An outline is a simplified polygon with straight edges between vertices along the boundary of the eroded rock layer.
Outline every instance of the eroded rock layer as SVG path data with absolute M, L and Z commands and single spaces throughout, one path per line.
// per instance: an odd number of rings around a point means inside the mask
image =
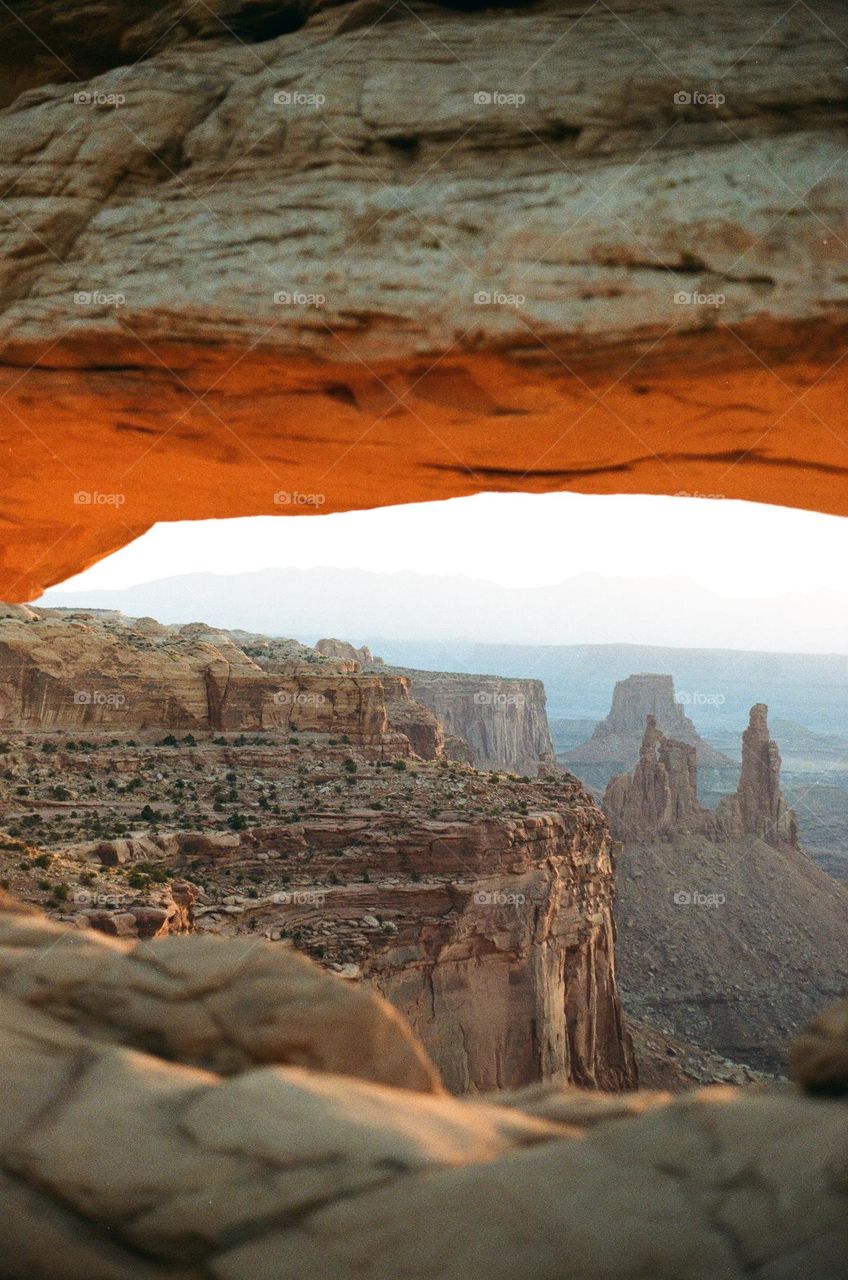
M 418 670 L 408 672 L 413 698 L 431 709 L 445 728 L 447 734 L 467 742 L 473 762 L 479 768 L 507 771 L 534 776 L 543 768 L 554 763 L 554 754 L 547 717 L 545 689 L 542 681 L 478 675 L 432 672 Z
M 635 1083 L 632 1051 L 622 1022 L 615 979 L 612 845 L 602 813 L 575 779 L 558 771 L 540 779 L 487 773 L 446 758 L 440 720 L 410 696 L 410 677 L 387 671 L 361 672 L 359 657 L 320 655 L 291 641 L 223 632 L 199 623 L 177 628 L 119 616 L 10 608 L 0 620 L 0 686 L 5 708 L 0 754 L 0 817 L 9 835 L 0 849 L 4 880 L 59 915 L 119 937 L 149 938 L 193 930 L 294 942 L 330 968 L 382 991 L 411 1020 L 452 1090 L 477 1092 L 550 1078 L 617 1090 Z
M 638 764 L 632 775 L 618 775 L 609 782 L 603 802 L 612 832 L 618 840 L 655 839 L 697 832 L 717 841 L 753 837 L 777 848 L 798 848 L 798 816 L 788 806 L 780 788 L 780 753 L 776 742 L 769 735 L 766 704 L 755 704 L 750 710 L 750 722 L 743 734 L 741 775 L 735 795 L 722 797 L 714 812 L 698 804 L 696 748 L 685 742 L 677 741 L 661 732 L 654 716 L 647 716 Z
M 33 2 L 3 10 L 6 107 L 0 116 L 4 218 L 0 226 L 0 440 L 4 462 L 0 595 L 25 600 L 135 537 L 157 520 L 323 512 L 497 490 L 687 493 L 847 511 L 841 411 L 845 373 L 846 213 L 844 58 L 848 18 L 839 0 L 777 11 L 771 0 L 699 2 L 674 0 L 660 12 L 638 0 L 574 13 L 553 0 L 511 10 L 420 6 L 270 6 L 255 0 L 138 6 L 54 6 Z
M 409 680 L 359 672 L 358 663 L 323 658 L 293 641 L 241 636 L 198 623 L 166 628 L 152 619 L 130 619 L 117 615 L 55 610 L 8 611 L 0 620 L 0 731 L 117 733 L 202 732 L 324 733 L 431 759 L 442 754 L 443 734 L 433 714 L 411 700 Z

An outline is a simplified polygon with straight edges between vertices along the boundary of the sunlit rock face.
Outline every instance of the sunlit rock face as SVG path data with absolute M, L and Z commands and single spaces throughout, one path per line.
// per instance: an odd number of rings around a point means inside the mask
M 412 700 L 407 680 L 345 670 L 345 664 L 331 659 L 308 661 L 312 652 L 288 640 L 279 643 L 292 649 L 288 657 L 268 657 L 260 644 L 253 659 L 229 633 L 201 624 L 167 628 L 150 619 L 132 620 L 119 615 L 11 609 L 0 620 L 0 726 L 7 731 L 100 731 L 120 734 L 205 731 L 337 734 L 349 737 L 351 741 L 433 759 L 442 753 L 443 733 L 433 714 Z
M 553 0 L 511 10 L 398 7 L 382 21 L 354 6 L 170 3 L 110 6 L 108 17 L 84 2 L 63 6 L 28 4 L 30 34 L 6 11 L 2 55 L 8 104 L 0 120 L 6 212 L 0 231 L 0 446 L 4 460 L 0 596 L 25 601 L 163 520 L 257 514 L 303 515 L 496 490 L 674 493 L 753 499 L 844 512 L 848 467 L 841 442 L 845 336 L 844 48 L 848 16 L 838 0 L 818 0 L 816 21 L 802 5 L 776 16 L 770 0 L 700 4 L 592 6 L 578 18 Z

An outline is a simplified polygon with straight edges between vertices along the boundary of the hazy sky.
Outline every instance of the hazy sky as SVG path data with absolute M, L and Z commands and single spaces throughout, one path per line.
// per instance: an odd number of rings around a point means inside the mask
M 683 576 L 726 596 L 776 595 L 795 590 L 848 589 L 848 519 L 736 501 L 640 496 L 491 495 L 345 514 L 160 524 L 142 538 L 63 585 L 72 590 L 123 587 L 185 572 L 202 571 L 233 573 L 274 566 L 303 568 L 330 566 L 388 572 L 406 569 L 436 575 L 464 575 L 508 585 L 547 585 L 587 571 L 617 577 Z

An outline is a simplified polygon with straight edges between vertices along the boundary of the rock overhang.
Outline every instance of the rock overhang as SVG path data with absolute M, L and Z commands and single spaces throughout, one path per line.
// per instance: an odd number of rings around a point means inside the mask
M 845 13 L 834 3 L 805 23 L 805 55 L 797 55 L 800 15 L 777 15 L 769 2 L 717 5 L 707 25 L 691 0 L 675 0 L 675 23 L 633 4 L 624 18 L 602 5 L 578 19 L 550 2 L 506 14 L 403 5 L 384 22 L 355 7 L 316 7 L 301 30 L 252 44 L 231 31 L 257 7 L 233 2 L 203 31 L 189 29 L 180 5 L 153 7 L 150 52 L 128 20 L 113 63 L 92 79 L 43 84 L 44 68 L 0 116 L 4 169 L 0 335 L 0 435 L 6 467 L 0 597 L 23 601 L 121 546 L 158 521 L 261 514 L 306 515 L 496 491 L 680 494 L 749 499 L 845 514 L 848 447 L 840 415 L 846 347 L 846 178 L 843 157 Z M 54 49 L 70 48 L 90 6 L 72 5 Z M 749 51 L 761 31 L 769 58 Z

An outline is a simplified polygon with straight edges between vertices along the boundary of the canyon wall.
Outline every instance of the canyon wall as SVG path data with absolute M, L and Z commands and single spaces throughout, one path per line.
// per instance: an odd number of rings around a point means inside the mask
M 568 1081 L 592 1088 L 621 1089 L 635 1085 L 635 1067 L 616 986 L 612 845 L 602 815 L 583 790 L 571 782 L 560 784 L 559 807 L 516 818 L 460 816 L 437 821 L 411 811 L 310 813 L 282 827 L 266 822 L 236 836 L 178 832 L 153 841 L 96 841 L 66 850 L 76 867 L 151 864 L 166 869 L 180 887 L 193 876 L 207 887 L 193 914 L 197 931 L 293 940 L 298 948 L 343 975 L 379 990 L 409 1020 L 452 1092 L 483 1092 L 545 1080 Z M 112 910 L 83 911 L 85 922 L 112 933 L 132 934 L 134 914 L 145 921 L 153 914 L 123 901 Z M 237 886 L 247 880 L 258 886 L 249 897 Z M 152 908 L 164 921 L 167 898 Z M 551 804 L 549 795 L 533 799 Z
M 226 632 L 199 623 L 171 629 L 148 619 L 10 609 L 0 621 L 2 878 L 59 916 L 112 934 L 142 938 L 189 929 L 286 940 L 352 980 L 379 988 L 413 1024 L 452 1089 L 471 1093 L 543 1080 L 625 1089 L 636 1083 L 631 1047 L 620 1012 L 615 975 L 612 842 L 600 809 L 572 776 L 554 770 L 529 778 L 530 759 L 514 758 L 544 721 L 544 693 L 539 683 L 468 678 L 487 700 L 472 704 L 480 716 L 514 715 L 526 737 L 508 725 L 514 764 L 527 763 L 524 776 L 480 770 L 445 757 L 445 735 L 435 713 L 410 696 L 410 676 L 358 669 L 359 659 L 319 656 L 294 642 Z M 532 714 L 518 700 L 527 687 L 540 702 Z
M 358 671 L 356 663 L 308 660 L 312 652 L 290 641 L 242 641 L 253 657 L 227 632 L 200 623 L 167 628 L 151 619 L 134 620 L 93 613 L 44 610 L 16 613 L 10 608 L 0 620 L 0 731 L 100 731 L 120 734 L 214 732 L 311 733 L 344 735 L 360 743 L 380 744 L 433 759 L 442 752 L 443 736 L 433 714 L 412 700 L 408 681 Z
M 541 767 L 554 764 L 554 754 L 547 717 L 545 689 L 542 681 L 414 670 L 410 672 L 412 697 L 435 713 L 448 735 L 465 741 L 470 747 L 474 764 L 480 769 L 501 770 L 535 776 Z

